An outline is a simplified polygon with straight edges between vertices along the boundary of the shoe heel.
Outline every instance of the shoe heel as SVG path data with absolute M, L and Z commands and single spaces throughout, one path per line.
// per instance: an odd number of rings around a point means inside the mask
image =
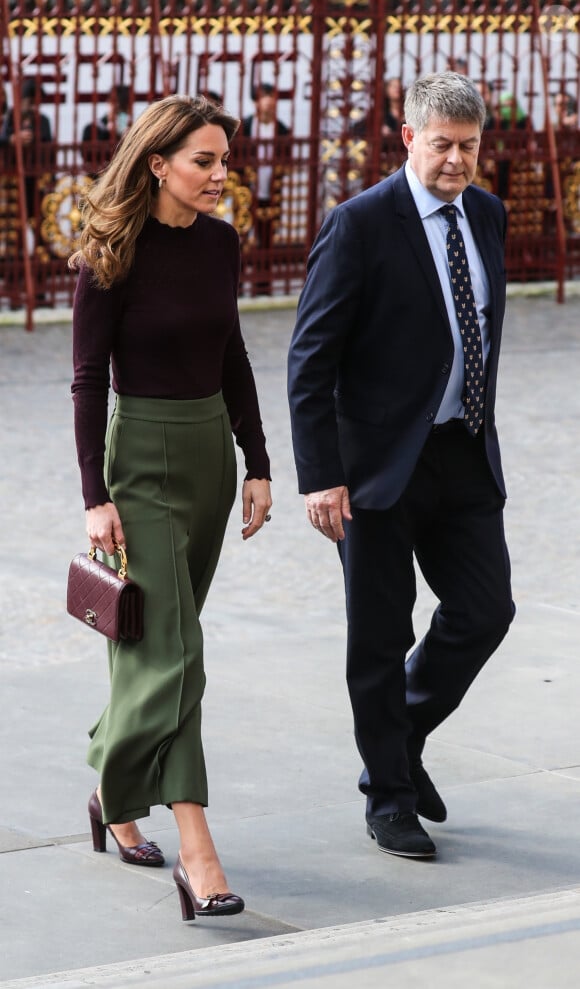
M 106 852 L 106 826 L 100 821 L 94 817 L 90 817 L 91 828 L 93 844 L 93 850 L 96 852 Z
M 102 817 L 102 808 L 96 790 L 91 795 L 88 804 L 88 811 L 90 820 L 93 844 L 93 848 L 95 852 L 106 852 L 106 825 L 103 824 Z
M 193 904 L 188 892 L 183 886 L 176 882 L 178 892 L 180 901 L 182 917 L 182 921 L 191 921 L 195 920 L 195 912 Z

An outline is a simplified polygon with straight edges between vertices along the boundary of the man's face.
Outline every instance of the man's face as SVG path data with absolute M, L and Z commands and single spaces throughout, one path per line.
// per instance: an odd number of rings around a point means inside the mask
M 416 134 L 410 126 L 404 124 L 402 128 L 402 138 L 407 149 L 410 164 L 423 186 L 443 202 L 452 202 L 474 179 L 480 142 L 480 130 L 478 121 L 450 121 L 433 118 L 425 129 Z
M 260 93 L 257 100 L 256 109 L 258 120 L 262 123 L 272 123 L 276 118 L 276 96 L 272 93 Z

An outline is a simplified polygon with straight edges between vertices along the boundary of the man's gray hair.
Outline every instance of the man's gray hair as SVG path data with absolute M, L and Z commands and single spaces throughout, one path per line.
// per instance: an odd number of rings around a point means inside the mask
M 448 71 L 440 73 L 432 73 L 418 78 L 407 89 L 404 105 L 405 123 L 417 133 L 425 129 L 433 119 L 458 122 L 476 122 L 481 133 L 486 117 L 486 107 L 482 97 L 471 80 L 465 76 L 455 72 Z

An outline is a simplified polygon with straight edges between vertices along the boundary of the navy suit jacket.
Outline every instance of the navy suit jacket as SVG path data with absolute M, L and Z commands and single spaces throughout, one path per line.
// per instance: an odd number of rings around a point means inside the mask
M 294 451 L 300 491 L 306 493 L 346 484 L 354 507 L 383 510 L 396 502 L 406 487 L 434 421 L 446 387 L 454 353 L 453 340 L 440 283 L 425 233 L 403 169 L 334 209 L 325 220 L 310 253 L 306 281 L 300 297 L 296 324 L 289 352 L 288 381 Z M 506 497 L 494 416 L 499 350 L 505 306 L 504 244 L 506 229 L 506 211 L 498 198 L 473 185 L 463 192 L 463 202 L 489 281 L 491 296 L 489 359 L 487 365 L 484 437 L 487 456 L 499 492 Z

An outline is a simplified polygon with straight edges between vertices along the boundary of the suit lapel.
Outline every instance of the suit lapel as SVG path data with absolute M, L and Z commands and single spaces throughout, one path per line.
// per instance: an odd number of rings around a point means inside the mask
M 393 177 L 396 212 L 401 222 L 402 229 L 428 282 L 440 313 L 449 328 L 449 320 L 440 283 L 427 238 L 402 167 Z M 491 338 L 496 339 L 498 306 L 497 301 L 498 283 L 494 263 L 497 247 L 491 224 L 491 217 L 485 206 L 483 196 L 479 196 L 477 190 L 470 186 L 463 192 L 463 202 L 473 235 L 487 274 L 490 291 L 491 313 Z
M 451 333 L 448 315 L 437 271 L 426 235 L 406 178 L 403 167 L 394 177 L 395 208 L 401 222 L 402 230 L 415 254 L 432 292 L 440 313 Z

